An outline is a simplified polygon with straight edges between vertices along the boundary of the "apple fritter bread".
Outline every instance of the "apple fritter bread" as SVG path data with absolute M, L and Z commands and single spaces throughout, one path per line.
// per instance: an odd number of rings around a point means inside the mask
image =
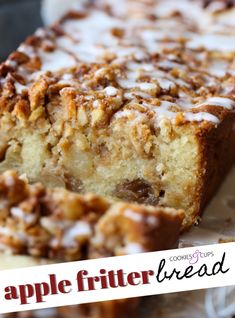
M 172 1 L 138 1 L 135 7 L 131 0 L 123 1 L 123 8 L 128 5 L 134 10 L 119 12 L 115 2 L 103 0 L 88 6 L 82 11 L 73 11 L 52 27 L 40 29 L 23 43 L 0 67 L 0 171 L 15 169 L 21 174 L 26 173 L 31 182 L 40 181 L 53 187 L 57 186 L 78 192 L 92 192 L 119 200 L 184 209 L 187 213 L 183 227 L 187 228 L 195 222 L 234 162 L 235 154 L 235 112 L 235 98 L 234 29 L 220 21 L 220 10 L 210 10 L 206 4 L 200 12 L 207 12 L 208 21 L 186 17 L 178 0 L 172 8 L 165 4 Z M 197 1 L 183 1 L 184 5 L 196 6 Z

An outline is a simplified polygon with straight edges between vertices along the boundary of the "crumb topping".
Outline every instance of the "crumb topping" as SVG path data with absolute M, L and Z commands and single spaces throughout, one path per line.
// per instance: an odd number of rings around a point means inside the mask
M 234 86 L 230 89 L 235 72 L 234 56 L 235 52 L 235 33 L 225 24 L 212 20 L 213 15 L 206 4 L 204 10 L 196 2 L 183 1 L 183 6 L 169 0 L 169 7 L 161 2 L 144 1 L 138 0 L 136 8 L 142 8 L 141 15 L 132 13 L 127 16 L 115 11 L 116 5 L 107 1 L 110 8 L 101 10 L 99 5 L 95 8 L 88 9 L 81 14 L 71 13 L 58 24 L 46 29 L 40 29 L 18 48 L 0 68 L 0 113 L 11 112 L 17 119 L 31 124 L 48 115 L 52 121 L 56 121 L 57 107 L 64 107 L 66 118 L 81 126 L 102 127 L 109 125 L 112 120 L 128 119 L 135 122 L 147 120 L 157 127 L 161 120 L 166 118 L 178 126 L 190 121 L 199 122 L 207 121 L 213 124 L 218 124 L 223 113 L 234 110 L 235 106 Z M 188 19 L 182 9 L 192 6 L 208 17 L 203 23 L 197 19 Z M 131 1 L 127 1 L 124 7 L 131 5 Z M 180 14 L 173 14 L 177 8 Z M 153 13 L 149 15 L 150 8 Z M 156 18 L 152 17 L 156 12 Z

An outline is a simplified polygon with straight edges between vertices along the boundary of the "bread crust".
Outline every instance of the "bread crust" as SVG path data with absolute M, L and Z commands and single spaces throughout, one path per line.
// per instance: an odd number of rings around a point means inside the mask
M 201 160 L 201 167 L 200 171 L 202 172 L 201 179 L 198 186 L 198 192 L 200 205 L 197 211 L 203 211 L 208 203 L 212 199 L 219 187 L 234 164 L 235 160 L 235 132 L 234 128 L 235 114 L 233 113 L 227 113 L 224 117 L 222 123 L 218 126 L 216 130 L 214 129 L 205 134 L 200 134 L 198 135 L 201 152 L 202 153 Z M 195 216 L 197 217 L 197 213 Z

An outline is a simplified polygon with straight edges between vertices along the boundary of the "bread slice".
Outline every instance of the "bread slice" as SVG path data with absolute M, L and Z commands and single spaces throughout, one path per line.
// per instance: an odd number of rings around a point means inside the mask
M 173 209 L 140 205 L 122 202 L 113 202 L 93 194 L 80 195 L 60 188 L 48 189 L 39 184 L 30 185 L 13 171 L 8 171 L 0 176 L 0 205 L 1 209 L 0 232 L 0 251 L 9 252 L 17 255 L 21 254 L 61 261 L 69 261 L 101 257 L 106 257 L 161 250 L 176 247 L 180 229 L 184 213 Z
M 109 8 L 101 9 L 91 6 L 82 12 L 72 12 L 53 27 L 39 30 L 19 47 L 1 67 L 0 112 L 0 171 L 14 169 L 22 174 L 26 173 L 31 182 L 40 181 L 53 187 L 58 186 L 82 193 L 91 192 L 118 200 L 185 209 L 186 215 L 183 227 L 188 228 L 195 222 L 233 164 L 235 156 L 234 69 L 234 54 L 231 30 L 224 26 L 223 33 L 225 44 L 218 49 L 195 44 L 202 33 L 207 36 L 206 29 L 201 30 L 194 20 L 186 20 L 182 14 L 172 14 L 157 18 L 146 13 L 142 16 L 134 15 L 122 16 Z M 213 36 L 219 36 L 219 28 L 217 23 Z
M 166 208 L 140 205 L 122 202 L 115 203 L 93 194 L 80 195 L 63 189 L 48 189 L 39 184 L 29 185 L 27 181 L 12 171 L 6 171 L 0 178 L 0 251 L 0 269 L 24 267 L 56 262 L 74 261 L 78 260 L 122 255 L 163 250 L 177 247 L 180 230 L 184 215 L 183 211 Z M 136 314 L 140 299 L 107 302 L 59 309 L 63 317 L 72 317 L 76 313 L 79 317 L 106 318 L 128 317 L 131 312 Z M 55 309 L 55 317 L 60 314 Z M 31 315 L 37 316 L 36 312 Z

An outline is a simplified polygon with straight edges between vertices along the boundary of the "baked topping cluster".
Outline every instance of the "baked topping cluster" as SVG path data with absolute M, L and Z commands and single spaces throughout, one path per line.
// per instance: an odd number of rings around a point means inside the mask
M 74 260 L 136 253 L 159 250 L 162 239 L 156 240 L 157 235 L 161 236 L 165 229 L 169 244 L 176 244 L 183 216 L 183 212 L 170 209 L 157 208 L 125 203 L 113 203 L 101 197 L 92 194 L 80 195 L 61 189 L 47 189 L 40 184 L 29 185 L 22 177 L 18 177 L 14 171 L 6 171 L 0 178 L 0 250 L 18 254 L 27 254 L 32 256 L 49 258 L 55 260 Z
M 130 14 L 126 17 L 112 11 L 116 4 L 109 3 L 105 10 L 87 8 L 84 12 L 72 12 L 58 24 L 48 29 L 40 29 L 14 52 L 1 67 L 0 90 L 0 113 L 8 111 L 19 120 L 23 122 L 33 123 L 44 117 L 49 116 L 51 122 L 55 122 L 63 111 L 64 120 L 74 121 L 78 126 L 105 127 L 113 120 L 128 119 L 133 122 L 146 121 L 151 122 L 153 126 L 158 126 L 160 121 L 167 119 L 177 125 L 191 121 L 219 124 L 222 114 L 235 109 L 234 81 L 235 67 L 234 60 L 235 44 L 235 33 L 224 23 L 209 21 L 200 27 L 197 20 L 188 18 L 181 12 L 176 13 L 173 6 L 166 12 L 162 12 L 161 2 L 156 2 L 156 9 L 151 1 L 138 1 L 136 7 L 144 8 L 141 15 Z M 186 7 L 195 6 L 196 2 L 186 1 Z M 157 14 L 148 15 L 148 7 Z M 132 4 L 127 1 L 124 7 Z

